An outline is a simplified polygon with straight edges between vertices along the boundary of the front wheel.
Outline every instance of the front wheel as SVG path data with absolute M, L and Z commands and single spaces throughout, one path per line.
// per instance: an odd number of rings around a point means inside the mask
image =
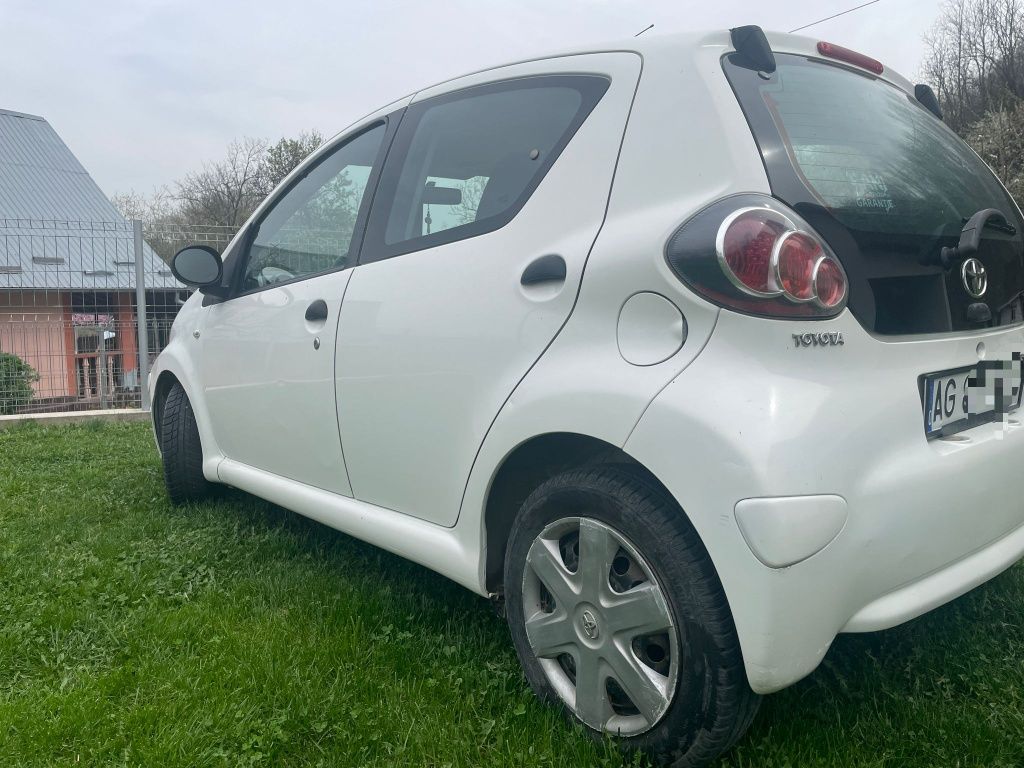
M 540 697 L 557 703 L 595 735 L 614 735 L 626 751 L 643 751 L 658 761 L 678 767 L 704 765 L 731 747 L 748 727 L 760 702 L 747 683 L 732 618 L 717 575 L 697 534 L 671 497 L 657 484 L 633 469 L 605 466 L 559 474 L 536 489 L 524 503 L 514 525 L 505 560 L 506 609 L 515 646 L 531 686 Z
M 165 483 L 170 500 L 175 504 L 201 499 L 209 494 L 213 486 L 204 476 L 202 467 L 203 457 L 198 427 L 191 404 L 182 386 L 176 382 L 170 387 L 160 412 L 160 425 L 159 438 Z

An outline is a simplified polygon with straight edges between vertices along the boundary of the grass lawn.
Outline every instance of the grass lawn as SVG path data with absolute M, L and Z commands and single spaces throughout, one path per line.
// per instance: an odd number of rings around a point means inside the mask
M 242 493 L 230 492 L 203 506 L 172 508 L 165 499 L 158 461 L 147 427 L 140 423 L 43 428 L 31 425 L 0 433 L 0 766 L 84 765 L 567 766 L 622 765 L 618 755 L 534 700 L 524 682 L 505 625 L 485 602 L 431 572 Z M 767 698 L 749 735 L 723 763 L 734 766 L 1024 766 L 1024 567 L 1020 566 L 931 615 L 885 633 L 840 637 L 817 673 L 791 689 Z

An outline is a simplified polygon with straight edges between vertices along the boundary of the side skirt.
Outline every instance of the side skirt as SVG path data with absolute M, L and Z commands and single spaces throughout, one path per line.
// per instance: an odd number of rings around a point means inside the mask
M 469 545 L 457 528 L 444 528 L 404 514 L 316 488 L 225 458 L 218 466 L 219 482 L 235 487 L 431 569 L 482 596 L 479 570 L 479 550 Z

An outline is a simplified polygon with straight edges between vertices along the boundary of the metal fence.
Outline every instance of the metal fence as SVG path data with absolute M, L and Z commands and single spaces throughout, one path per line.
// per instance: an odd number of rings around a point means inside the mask
M 204 243 L 222 250 L 234 233 L 233 228 L 189 225 L 162 225 L 143 228 L 142 222 L 113 222 L 0 219 L 0 415 L 148 406 L 145 380 L 153 360 L 168 342 L 170 327 L 189 291 L 172 277 L 168 261 L 177 250 L 190 243 Z

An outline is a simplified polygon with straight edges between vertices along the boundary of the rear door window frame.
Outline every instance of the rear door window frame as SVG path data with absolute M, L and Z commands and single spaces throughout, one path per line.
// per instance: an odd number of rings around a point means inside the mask
M 357 264 L 367 264 L 475 237 L 501 229 L 512 221 L 530 198 L 558 158 L 608 90 L 612 81 L 607 75 L 591 73 L 554 73 L 518 77 L 467 87 L 414 103 L 407 107 L 392 142 L 377 184 L 376 199 L 371 207 Z M 386 243 L 386 232 L 400 177 L 404 169 L 418 126 L 428 110 L 441 105 L 479 96 L 527 88 L 553 88 L 573 88 L 581 94 L 581 103 L 573 118 L 516 201 L 500 213 L 483 219 L 391 244 Z

